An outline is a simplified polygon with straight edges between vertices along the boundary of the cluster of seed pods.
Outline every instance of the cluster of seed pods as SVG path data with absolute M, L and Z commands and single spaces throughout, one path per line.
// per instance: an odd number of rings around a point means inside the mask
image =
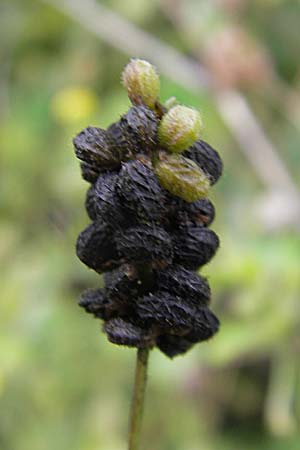
M 214 218 L 214 207 L 207 197 L 209 188 L 217 181 L 222 172 L 222 162 L 217 152 L 200 138 L 202 123 L 199 113 L 193 109 L 178 105 L 168 109 L 158 102 L 159 79 L 154 67 L 144 60 L 133 60 L 124 68 L 123 81 L 133 106 L 119 121 L 105 129 L 90 127 L 85 129 L 74 138 L 75 155 L 80 159 L 82 176 L 91 185 L 87 191 L 85 207 L 92 223 L 80 233 L 77 242 L 77 255 L 84 264 L 104 276 L 104 288 L 90 289 L 83 293 L 79 304 L 87 311 L 104 322 L 103 329 L 110 341 L 116 344 L 139 348 L 156 346 L 170 358 L 184 353 L 196 343 L 209 339 L 218 331 L 219 321 L 209 308 L 211 292 L 207 280 L 197 273 L 199 268 L 210 261 L 219 246 L 219 240 L 216 234 L 208 228 Z

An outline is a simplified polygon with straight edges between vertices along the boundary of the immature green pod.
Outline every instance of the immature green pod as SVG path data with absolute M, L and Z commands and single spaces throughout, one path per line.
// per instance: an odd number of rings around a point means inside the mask
M 174 155 L 165 153 L 161 153 L 159 158 L 155 166 L 155 172 L 162 186 L 172 194 L 181 198 L 188 202 L 193 202 L 199 199 L 207 196 L 210 185 L 209 179 L 196 163 L 180 155 Z
M 203 125 L 200 113 L 195 109 L 180 105 L 176 105 L 167 112 L 163 117 L 159 126 L 158 133 L 159 140 L 161 145 L 170 151 L 176 153 L 181 152 L 189 147 L 200 138 Z
M 158 100 L 160 85 L 159 77 L 155 67 L 145 60 L 139 59 L 132 59 L 125 68 L 122 74 L 122 80 L 123 84 L 127 90 L 130 101 L 135 105 L 143 104 L 154 110 Z

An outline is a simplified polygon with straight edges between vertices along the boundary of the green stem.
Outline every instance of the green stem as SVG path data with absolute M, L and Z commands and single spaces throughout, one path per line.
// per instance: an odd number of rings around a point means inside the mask
M 131 408 L 131 413 L 129 431 L 129 443 L 128 450 L 139 450 L 140 434 L 142 419 L 144 401 L 146 384 L 147 378 L 147 369 L 149 352 L 149 348 L 139 348 L 137 352 L 136 369 L 135 374 L 135 378 L 134 389 Z

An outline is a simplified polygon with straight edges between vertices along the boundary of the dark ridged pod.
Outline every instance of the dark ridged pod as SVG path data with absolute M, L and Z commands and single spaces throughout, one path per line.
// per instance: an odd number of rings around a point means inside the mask
M 85 202 L 85 206 L 87 213 L 89 217 L 92 221 L 95 221 L 97 217 L 96 213 L 95 194 L 95 189 L 93 184 L 87 191 L 86 196 Z
M 174 267 L 171 266 L 165 269 L 155 271 L 155 282 L 158 290 L 166 290 L 171 294 L 186 299 L 187 304 L 192 304 L 197 306 L 206 305 L 209 303 L 211 292 L 207 281 L 199 275 L 180 266 Z
M 86 312 L 92 314 L 96 317 L 105 320 L 107 320 L 112 317 L 118 312 L 114 302 L 106 296 L 104 289 L 89 289 L 82 293 L 79 303 L 79 307 L 80 306 L 85 309 Z
M 209 339 L 218 331 L 219 327 L 219 321 L 215 315 L 211 312 L 209 308 L 203 307 L 205 308 L 199 308 L 196 313 L 194 317 L 194 321 L 192 329 L 185 337 L 191 342 L 196 343 Z
M 141 106 L 135 106 L 130 109 L 121 119 L 122 126 L 125 133 L 128 134 L 128 138 L 135 144 L 136 149 L 140 152 L 148 153 L 156 146 L 157 142 L 157 137 L 158 119 L 155 113 L 150 109 L 143 105 Z
M 107 225 L 101 222 L 92 222 L 85 230 L 80 233 L 77 242 L 76 250 L 78 258 L 89 267 L 100 273 L 118 267 L 121 263 L 109 229 Z
M 194 144 L 187 150 L 182 153 L 182 155 L 192 160 L 199 165 L 199 166 L 209 177 L 211 185 L 215 184 L 222 174 L 223 168 L 223 164 L 221 159 L 217 151 L 215 150 L 207 143 L 205 141 L 199 140 Z
M 178 355 L 186 353 L 194 344 L 184 337 L 182 336 L 172 335 L 168 334 L 164 334 L 159 336 L 156 340 L 156 345 L 164 354 L 170 358 L 172 358 Z
M 208 227 L 213 221 L 215 217 L 215 208 L 208 198 L 203 198 L 193 202 L 187 202 L 177 197 L 173 197 L 169 196 L 169 205 L 170 213 L 169 217 L 170 227 L 174 229 L 179 228 L 193 226 L 201 226 Z
M 80 165 L 82 178 L 86 181 L 93 184 L 96 182 L 100 173 L 100 169 L 86 163 L 81 163 Z
M 73 142 L 77 158 L 90 166 L 96 171 L 100 171 L 108 169 L 114 169 L 120 167 L 122 161 L 128 159 L 125 148 L 116 150 L 111 148 L 108 140 L 106 131 L 100 128 L 92 127 L 87 127 L 73 139 Z
M 187 227 L 182 231 L 174 233 L 174 263 L 181 265 L 190 270 L 196 270 L 201 266 L 209 262 L 216 252 L 219 246 L 219 239 L 215 232 L 206 228 L 200 227 Z
M 120 121 L 113 124 L 107 129 L 107 136 L 110 147 L 112 149 L 116 152 L 126 152 L 127 158 L 122 160 L 131 159 L 138 153 L 150 153 L 156 144 L 158 119 L 154 112 L 145 106 L 134 106 L 123 116 L 121 117 Z
M 196 309 L 188 304 L 179 297 L 173 295 L 166 291 L 159 291 L 154 294 L 150 294 L 138 300 L 136 304 L 136 313 L 141 323 L 144 323 L 149 326 L 156 326 L 161 332 L 160 334 L 164 332 L 170 332 L 173 334 L 187 334 L 191 329 Z
M 153 344 L 153 337 L 150 332 L 122 318 L 115 318 L 108 321 L 104 324 L 104 330 L 106 333 L 110 342 L 120 345 L 125 345 L 125 346 L 142 348 L 152 346 Z
M 166 231 L 161 228 L 153 226 L 144 225 L 142 226 L 132 227 L 123 232 L 116 233 L 115 240 L 120 257 L 128 262 L 139 263 L 145 262 L 162 263 L 168 264 L 171 263 L 173 254 L 172 243 L 171 237 Z
M 160 222 L 166 213 L 165 208 L 166 198 L 166 194 L 160 185 L 156 176 L 151 168 L 144 164 L 139 160 L 135 160 L 124 164 L 120 172 L 117 187 L 117 191 L 123 207 L 138 223 Z
M 141 284 L 138 278 L 137 272 L 134 266 L 129 264 L 125 264 L 118 269 L 116 269 L 110 272 L 106 272 L 104 276 L 106 294 L 108 297 L 122 305 L 133 303 L 135 299 L 139 296 L 141 288 Z
M 196 309 L 191 321 L 191 330 L 182 336 L 174 334 L 164 334 L 157 337 L 156 342 L 157 347 L 170 358 L 186 352 L 195 344 L 209 339 L 219 330 L 219 322 L 216 317 L 207 307 Z
M 112 172 L 107 172 L 99 176 L 95 185 L 95 206 L 97 218 L 102 221 L 106 223 L 109 227 L 115 229 L 113 230 L 122 228 L 125 224 L 125 219 L 121 205 L 118 197 L 116 193 L 116 185 L 118 178 L 118 173 Z

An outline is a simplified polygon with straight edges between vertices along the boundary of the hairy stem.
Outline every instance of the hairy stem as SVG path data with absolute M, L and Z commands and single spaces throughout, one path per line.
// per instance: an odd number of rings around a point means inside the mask
M 149 352 L 149 348 L 139 348 L 137 351 L 137 355 L 135 377 L 134 389 L 131 408 L 131 412 L 129 430 L 129 435 L 128 450 L 139 450 L 140 435 L 141 425 L 142 421 L 143 409 L 147 376 L 147 369 Z

